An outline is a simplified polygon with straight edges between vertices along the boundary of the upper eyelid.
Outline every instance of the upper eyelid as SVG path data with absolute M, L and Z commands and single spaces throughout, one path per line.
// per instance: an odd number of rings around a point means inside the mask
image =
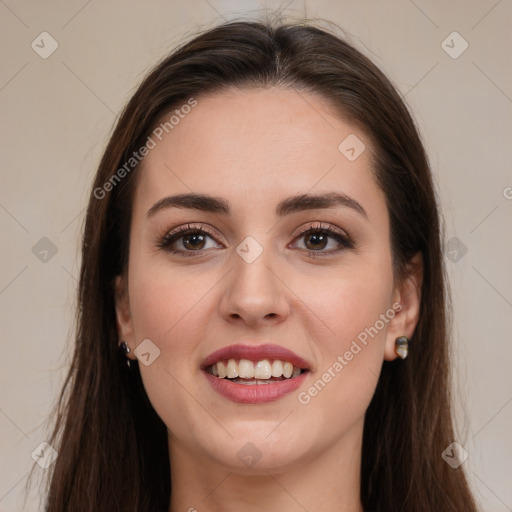
M 204 225 L 205 224 L 201 224 L 193 225 L 196 223 L 187 223 L 187 224 L 179 226 L 170 230 L 167 230 L 162 238 L 169 238 L 175 235 L 183 234 L 183 236 L 189 231 L 193 232 L 198 231 L 202 231 L 210 236 L 214 237 L 214 229 Z
M 322 221 L 313 221 L 310 224 L 302 227 L 295 233 L 295 237 L 303 235 L 310 231 L 316 231 L 314 230 L 323 231 L 321 230 L 331 231 L 336 234 L 350 238 L 349 233 L 344 229 L 338 227 L 330 223 Z
M 350 237 L 349 233 L 345 230 L 325 221 L 311 221 L 311 223 L 300 228 L 293 236 L 297 237 L 306 233 L 310 230 L 325 230 L 332 231 L 343 236 Z M 213 237 L 215 236 L 214 231 L 218 231 L 214 228 L 212 228 L 207 225 L 200 223 L 188 223 L 166 231 L 163 237 L 170 237 L 188 231 L 203 231 L 207 234 Z

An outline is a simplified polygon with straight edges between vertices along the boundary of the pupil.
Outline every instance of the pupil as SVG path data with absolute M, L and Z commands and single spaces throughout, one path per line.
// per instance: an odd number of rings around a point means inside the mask
M 309 241 L 310 240 L 312 239 L 317 241 L 313 241 L 313 247 L 314 249 L 316 244 L 324 242 L 322 245 L 322 248 L 325 247 L 325 243 L 326 235 L 324 234 L 313 234 L 308 236 Z M 306 243 L 307 246 L 311 245 L 310 243 Z
M 192 235 L 188 235 L 184 237 L 184 245 L 187 246 L 188 242 L 189 244 L 191 240 L 194 240 L 200 244 L 205 241 L 204 240 L 204 236 L 200 234 L 196 234 Z M 199 245 L 193 242 L 192 243 L 192 248 L 197 248 L 200 246 Z

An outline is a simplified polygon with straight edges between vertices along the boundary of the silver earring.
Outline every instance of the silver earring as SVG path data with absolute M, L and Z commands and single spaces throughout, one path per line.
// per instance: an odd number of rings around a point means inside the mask
M 409 341 L 407 337 L 405 336 L 401 336 L 396 338 L 395 343 L 395 352 L 401 359 L 405 359 L 407 357 L 408 353 L 408 347 Z

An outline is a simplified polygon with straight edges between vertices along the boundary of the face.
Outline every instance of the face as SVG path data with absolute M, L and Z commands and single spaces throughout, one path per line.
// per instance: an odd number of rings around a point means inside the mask
M 221 466 L 237 472 L 280 471 L 314 460 L 328 449 L 350 452 L 360 443 L 364 415 L 374 392 L 383 360 L 395 358 L 394 341 L 397 336 L 411 336 L 417 319 L 416 294 L 406 294 L 393 277 L 388 214 L 384 197 L 371 172 L 372 143 L 362 131 L 337 116 L 327 102 L 314 94 L 277 88 L 231 91 L 197 97 L 197 105 L 164 135 L 143 161 L 134 198 L 128 271 L 118 282 L 117 315 L 120 336 L 137 356 L 145 389 L 157 413 L 168 427 L 171 455 L 187 454 L 188 460 L 201 460 L 203 465 Z M 221 380 L 222 371 L 265 377 L 280 370 L 275 360 L 282 360 L 285 376 L 292 363 L 295 376 L 267 379 Z M 169 197 L 184 194 L 200 194 L 218 199 L 222 204 L 192 201 L 177 203 Z M 289 199 L 304 195 L 323 196 L 323 200 L 304 201 Z M 260 459 L 252 468 L 247 455 Z

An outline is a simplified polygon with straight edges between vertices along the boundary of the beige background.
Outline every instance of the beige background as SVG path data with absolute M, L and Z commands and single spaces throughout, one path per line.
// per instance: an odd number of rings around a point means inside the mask
M 145 73 L 177 43 L 201 28 L 244 15 L 259 16 L 264 8 L 274 10 L 280 7 L 286 17 L 323 17 L 341 26 L 351 41 L 382 68 L 405 96 L 421 128 L 438 185 L 446 222 L 446 241 L 458 236 L 468 252 L 447 252 L 447 264 L 453 288 L 456 367 L 455 392 L 460 428 L 458 440 L 469 454 L 465 464 L 483 511 L 512 511 L 512 372 L 510 366 L 512 359 L 512 178 L 511 165 L 512 101 L 511 36 L 512 3 L 506 0 L 455 1 L 401 0 L 391 2 L 318 0 L 282 2 L 206 0 L 132 2 L 88 0 L 57 2 L 0 0 L 0 30 L 2 65 L 0 70 L 1 150 L 0 226 L 2 243 L 0 277 L 1 344 L 0 401 L 0 512 L 21 511 L 21 496 L 36 447 L 47 438 L 44 423 L 64 376 L 79 264 L 78 244 L 87 194 L 98 161 L 116 117 Z M 45 30 L 59 43 L 56 51 L 44 60 L 30 45 Z M 470 45 L 458 58 L 452 58 L 441 46 L 454 30 Z M 43 236 L 51 240 L 58 252 L 45 256 L 32 249 Z M 37 491 L 33 489 L 26 510 L 39 510 Z M 447 39 L 452 52 L 462 49 L 462 39 Z

